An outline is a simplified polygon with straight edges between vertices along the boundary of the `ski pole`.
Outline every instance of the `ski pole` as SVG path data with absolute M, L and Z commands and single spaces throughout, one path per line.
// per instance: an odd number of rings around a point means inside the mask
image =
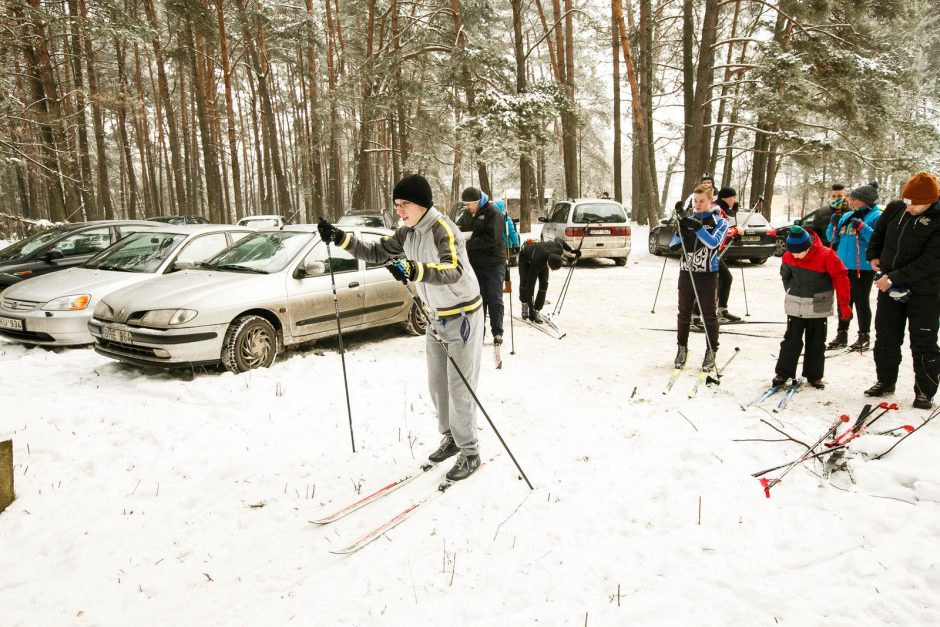
M 746 285 L 743 266 L 740 267 L 741 273 L 742 288 L 743 292 L 745 301 L 746 311 L 745 315 L 750 317 L 749 308 L 747 294 L 746 289 Z
M 832 450 L 823 451 L 817 455 L 812 454 L 814 450 L 837 429 L 840 423 L 849 421 L 849 415 L 841 415 L 813 445 L 809 447 L 805 453 L 795 460 L 786 464 L 780 466 L 755 473 L 751 476 L 758 478 L 767 473 L 782 468 L 787 468 L 780 476 L 772 480 L 762 479 L 761 483 L 765 491 L 765 495 L 769 498 L 769 490 L 782 480 L 796 465 L 812 457 L 816 457 Z
M 338 342 L 341 359 L 343 374 L 350 433 L 353 454 L 356 452 L 351 411 L 351 407 L 347 373 L 345 361 L 345 355 L 341 325 L 335 277 L 333 265 L 330 261 L 332 258 L 330 241 L 326 241 L 327 255 L 327 261 L 330 271 L 332 291 L 338 336 Z
M 453 367 L 469 392 L 477 406 L 483 414 L 502 445 L 507 452 L 530 489 L 534 491 L 534 488 L 510 449 L 487 412 L 461 369 L 449 351 L 446 343 L 438 334 L 434 326 L 433 319 L 428 308 L 420 297 L 412 284 L 409 282 L 405 284 L 414 299 L 424 311 L 428 319 L 428 331 L 441 347 Z M 390 259 L 385 265 L 394 265 L 398 260 Z
M 564 283 L 560 292 L 559 298 L 551 314 L 552 316 L 559 315 L 568 291 L 575 266 L 580 258 L 576 256 L 569 266 L 569 271 Z M 588 219 L 585 225 L 583 233 L 578 245 L 577 250 L 580 251 L 589 226 L 592 222 L 592 220 Z
M 655 307 L 658 300 L 658 295 L 659 295 L 666 266 L 668 259 L 668 254 L 664 254 L 664 258 L 661 273 L 654 298 L 654 300 L 651 311 L 650 313 L 655 314 Z
M 504 240 L 506 244 L 507 257 L 506 264 L 505 282 L 508 287 L 510 319 L 509 320 L 511 345 L 510 355 L 515 355 L 514 344 L 514 333 L 512 299 L 512 287 L 510 269 L 511 247 L 510 248 L 509 226 L 508 222 L 512 219 L 508 214 L 508 209 L 505 216 L 504 229 Z
M 746 310 L 745 316 L 750 317 L 749 307 L 746 289 L 746 285 L 743 266 L 740 267 L 742 278 L 741 278 Z M 760 196 L 755 204 L 750 211 L 742 227 L 745 228 L 748 222 L 757 209 L 764 201 L 764 197 Z M 727 251 L 723 251 L 722 254 Z M 730 249 L 729 245 L 728 249 Z
M 740 347 L 735 347 L 732 355 L 719 370 L 716 366 L 716 377 L 714 378 L 710 376 L 707 377 L 706 382 L 708 384 L 716 384 L 720 386 L 721 372 L 727 369 L 730 364 L 734 359 L 740 351 Z
M 705 325 L 705 320 L 701 303 L 699 297 L 686 247 L 684 238 L 680 229 L 679 235 L 683 258 L 686 264 L 688 274 L 693 293 L 702 324 Z M 712 346 L 707 327 L 705 333 L 706 344 L 707 348 L 714 357 L 715 352 Z M 717 376 L 717 365 L 715 365 L 716 374 Z

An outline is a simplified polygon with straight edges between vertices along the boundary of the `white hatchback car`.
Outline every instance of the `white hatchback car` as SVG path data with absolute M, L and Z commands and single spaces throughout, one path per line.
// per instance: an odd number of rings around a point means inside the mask
M 342 248 L 321 243 L 315 225 L 293 225 L 280 230 L 255 232 L 194 269 L 170 274 L 143 285 L 122 289 L 104 298 L 95 309 L 89 328 L 99 354 L 132 364 L 170 368 L 223 363 L 233 373 L 270 365 L 285 347 L 337 334 L 337 324 L 330 268 L 335 278 L 340 320 L 343 332 L 400 323 L 409 334 L 423 334 L 427 321 L 406 287 L 392 277 L 383 265 L 357 260 Z M 389 229 L 357 226 L 347 230 L 365 241 L 376 241 L 392 233 Z
M 91 344 L 93 340 L 88 330 L 88 323 L 95 307 L 101 298 L 121 288 L 147 281 L 179 269 L 188 268 L 212 256 L 252 231 L 246 228 L 227 225 L 184 225 L 166 226 L 156 223 L 124 238 L 80 266 L 28 279 L 14 285 L 4 291 L 0 300 L 0 336 L 25 343 L 45 345 L 72 345 Z
M 631 250 L 631 229 L 627 213 L 621 204 L 613 200 L 599 199 L 567 199 L 556 202 L 546 217 L 538 218 L 542 222 L 541 239 L 545 241 L 561 238 L 572 248 L 581 248 L 583 258 L 595 257 L 610 258 L 619 266 L 625 266 Z

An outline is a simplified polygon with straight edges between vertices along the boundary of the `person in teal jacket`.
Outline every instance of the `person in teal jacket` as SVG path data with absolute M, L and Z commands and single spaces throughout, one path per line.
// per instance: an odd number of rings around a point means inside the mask
M 872 316 L 870 298 L 875 271 L 866 258 L 866 251 L 875 225 L 883 212 L 876 204 L 878 196 L 878 183 L 873 181 L 867 185 L 860 186 L 851 191 L 847 199 L 848 209 L 840 214 L 833 214 L 832 220 L 827 230 L 827 238 L 848 270 L 851 292 L 850 306 L 854 308 L 858 321 L 858 339 L 849 348 L 860 351 L 869 349 Z M 850 319 L 840 319 L 835 339 L 826 346 L 829 350 L 848 346 L 848 332 Z

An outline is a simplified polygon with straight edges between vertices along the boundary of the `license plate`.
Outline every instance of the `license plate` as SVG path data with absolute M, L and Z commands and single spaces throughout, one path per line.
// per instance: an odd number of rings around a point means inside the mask
M 0 317 L 0 327 L 9 329 L 24 330 L 23 321 L 19 319 Z
M 117 330 L 106 327 L 102 329 L 102 336 L 107 340 L 128 344 L 132 344 L 132 335 L 130 331 Z
M 589 231 L 590 236 L 591 235 L 610 235 L 612 230 L 608 229 L 593 229 Z
M 756 235 L 752 235 L 754 236 L 743 236 L 742 239 L 743 242 L 759 242 L 760 240 L 760 236 Z

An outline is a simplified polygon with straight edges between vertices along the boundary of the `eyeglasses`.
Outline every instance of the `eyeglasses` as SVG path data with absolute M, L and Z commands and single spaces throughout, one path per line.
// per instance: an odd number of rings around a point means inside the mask
M 395 208 L 398 209 L 403 209 L 407 207 L 410 203 L 410 201 L 401 201 L 399 202 L 397 201 L 393 203 Z

